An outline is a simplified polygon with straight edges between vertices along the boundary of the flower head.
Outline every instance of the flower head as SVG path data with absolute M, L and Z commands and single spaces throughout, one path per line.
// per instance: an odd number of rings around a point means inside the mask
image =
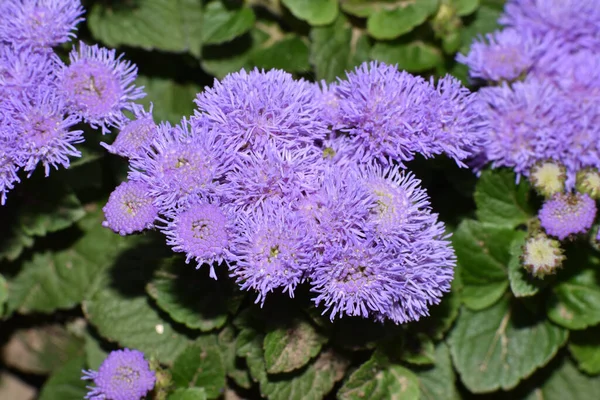
M 124 120 L 119 123 L 119 132 L 116 138 L 112 144 L 101 143 L 110 153 L 129 158 L 140 156 L 157 136 L 157 126 L 152 117 L 152 107 L 149 112 L 144 111 L 143 106 L 134 105 L 133 112 L 135 119 L 131 120 Z
M 65 97 L 69 102 L 73 113 L 79 115 L 93 127 L 100 127 L 103 133 L 109 132 L 108 126 L 120 124 L 124 117 L 122 109 L 133 111 L 132 101 L 142 98 L 144 94 L 142 88 L 135 87 L 133 83 L 137 75 L 137 67 L 129 62 L 122 60 L 122 56 L 116 57 L 115 51 L 96 46 L 89 46 L 80 41 L 78 49 L 74 49 L 70 54 L 70 65 L 62 69 L 60 73 L 60 85 Z
M 144 182 L 122 182 L 111 194 L 107 203 L 103 209 L 106 219 L 102 225 L 111 229 L 117 233 L 125 235 L 151 228 L 158 215 L 158 211 L 153 203 L 152 198 L 148 193 L 150 188 Z
M 17 174 L 21 164 L 20 153 L 13 146 L 13 142 L 0 136 L 0 205 L 4 205 L 6 202 L 6 196 L 8 192 L 14 188 L 14 184 L 20 182 L 20 180 Z
M 523 247 L 523 252 L 521 258 L 521 262 L 524 268 L 528 270 L 534 277 L 542 278 L 547 275 L 556 273 L 556 270 L 561 267 L 565 257 L 558 241 L 550 238 L 540 231 L 527 239 Z
M 542 196 L 551 197 L 555 194 L 565 191 L 566 170 L 564 166 L 557 162 L 549 161 L 540 161 L 532 167 L 529 178 L 535 188 Z
M 591 168 L 587 168 L 578 172 L 576 182 L 576 188 L 579 192 L 588 194 L 591 198 L 596 200 L 600 199 L 600 172 L 596 169 Z
M 232 239 L 233 217 L 222 207 L 217 204 L 198 202 L 175 212 L 172 218 L 162 230 L 167 235 L 167 244 L 171 246 L 175 252 L 182 252 L 186 254 L 186 263 L 193 259 L 198 263 L 198 268 L 205 263 L 210 265 L 210 276 L 216 280 L 216 275 L 213 264 L 228 261 Z
M 97 371 L 83 371 L 83 380 L 92 380 L 96 387 L 88 387 L 89 391 L 85 398 L 89 400 L 142 400 L 154 387 L 156 379 L 155 374 L 150 368 L 148 363 L 145 359 L 143 353 L 137 350 L 124 349 L 111 352 L 103 362 Z
M 571 235 L 581 234 L 586 232 L 591 228 L 597 212 L 595 201 L 586 194 L 569 194 L 559 193 L 544 203 L 538 215 L 542 226 L 549 235 L 557 237 L 559 240 L 563 240 Z
M 42 86 L 52 86 L 56 85 L 56 74 L 58 69 L 62 68 L 63 64 L 61 60 L 51 51 L 47 49 L 36 49 L 28 47 L 16 48 L 11 45 L 0 45 L 0 96 L 4 99 L 22 95 L 24 93 L 28 93 Z
M 75 36 L 74 31 L 78 23 L 85 19 L 81 17 L 84 11 L 79 0 L 16 0 L 3 2 L 0 8 L 2 19 L 0 23 L 0 41 L 8 42 L 18 47 L 30 46 L 35 47 L 52 47 L 69 40 Z

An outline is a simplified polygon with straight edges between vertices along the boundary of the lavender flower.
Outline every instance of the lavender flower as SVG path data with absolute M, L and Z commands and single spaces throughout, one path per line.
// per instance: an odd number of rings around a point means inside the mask
M 27 47 L 16 48 L 12 46 L 0 44 L 0 96 L 4 99 L 22 95 L 23 93 L 31 91 L 41 86 L 55 86 L 56 73 L 63 65 L 62 61 L 51 51 L 47 49 L 35 49 Z
M 106 219 L 102 225 L 111 229 L 117 233 L 125 235 L 151 228 L 158 215 L 158 211 L 148 193 L 150 188 L 144 182 L 122 182 L 111 194 L 107 203 L 103 209 Z
M 26 46 L 39 47 L 52 47 L 69 40 L 75 36 L 73 32 L 77 24 L 85 19 L 81 17 L 84 11 L 79 0 L 13 0 L 3 2 L 0 6 L 0 14 L 2 18 L 0 25 L 0 41 L 8 42 L 18 47 Z
M 14 184 L 21 182 L 17 174 L 19 167 L 21 163 L 20 159 L 20 155 L 13 146 L 13 143 L 0 135 L 0 204 L 3 205 L 6 203 L 6 196 L 8 192 L 14 188 Z
M 148 112 L 144 111 L 143 106 L 138 105 L 134 105 L 133 108 L 134 119 L 121 121 L 118 126 L 119 132 L 114 142 L 110 145 L 105 143 L 101 143 L 110 153 L 129 158 L 142 156 L 146 148 L 150 146 L 153 139 L 158 136 L 157 130 L 157 126 L 154 121 L 152 115 L 152 106 Z
M 92 380 L 96 387 L 88 387 L 89 391 L 85 398 L 91 400 L 140 400 L 146 396 L 154 387 L 156 380 L 155 372 L 151 371 L 148 363 L 145 359 L 143 353 L 137 350 L 124 349 L 111 352 L 103 362 L 97 371 L 89 370 L 83 372 L 82 380 Z
M 108 126 L 118 125 L 124 117 L 122 109 L 133 111 L 134 107 L 131 102 L 141 98 L 145 95 L 142 88 L 135 87 L 133 83 L 137 75 L 137 66 L 122 60 L 122 55 L 116 57 L 115 51 L 96 46 L 89 46 L 80 41 L 79 50 L 75 49 L 70 53 L 70 65 L 60 70 L 60 86 L 70 104 L 71 110 L 74 114 L 79 115 L 94 128 L 100 128 L 103 134 L 109 132 Z
M 186 263 L 193 259 L 198 263 L 198 268 L 205 263 L 210 265 L 210 275 L 213 279 L 217 279 L 213 264 L 227 261 L 230 256 L 231 237 L 234 224 L 233 217 L 223 208 L 216 204 L 198 202 L 176 212 L 172 218 L 162 230 L 167 235 L 167 244 L 173 247 L 174 252 L 182 252 L 186 254 Z
M 260 151 L 269 141 L 274 143 L 280 148 L 297 148 L 312 144 L 314 140 L 323 138 L 327 131 L 325 122 L 320 119 L 319 104 L 315 100 L 319 93 L 317 87 L 303 80 L 294 80 L 289 73 L 280 70 L 260 71 L 256 69 L 247 73 L 245 70 L 228 75 L 220 82 L 216 80 L 212 88 L 206 88 L 204 92 L 199 94 L 195 101 L 199 110 L 198 116 L 205 114 L 207 119 L 221 127 L 227 144 L 231 149 L 256 150 Z
M 591 228 L 597 212 L 595 201 L 586 194 L 561 194 L 556 195 L 551 199 L 545 202 L 539 212 L 539 217 L 541 225 L 548 234 L 556 237 L 561 241 L 572 235 L 581 234 L 587 232 Z

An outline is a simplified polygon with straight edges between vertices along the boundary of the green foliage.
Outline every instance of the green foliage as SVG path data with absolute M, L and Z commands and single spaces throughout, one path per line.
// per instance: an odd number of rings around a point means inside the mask
M 81 356 L 70 361 L 52 375 L 50 377 L 43 387 L 38 400 L 80 400 L 86 395 L 87 391 L 86 387 L 88 382 L 81 380 L 81 372 L 85 365 L 85 358 Z
M 545 281 L 534 277 L 526 271 L 522 265 L 521 260 L 523 249 L 527 235 L 524 231 L 518 231 L 510 247 L 510 253 L 511 257 L 508 266 L 508 271 L 511 290 L 515 297 L 527 297 L 535 295 L 545 286 Z

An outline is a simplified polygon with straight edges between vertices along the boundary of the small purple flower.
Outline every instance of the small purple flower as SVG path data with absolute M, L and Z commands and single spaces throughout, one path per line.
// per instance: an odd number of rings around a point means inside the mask
M 241 212 L 243 213 L 235 240 L 235 250 L 233 258 L 236 262 L 230 266 L 231 275 L 236 278 L 242 289 L 247 290 L 252 289 L 258 292 L 256 302 L 264 303 L 267 294 L 278 288 L 283 288 L 292 298 L 297 284 L 304 280 L 306 269 L 310 266 L 309 262 L 312 258 L 313 240 L 302 220 L 296 215 L 283 202 L 270 200 L 263 202 L 251 212 Z
M 198 202 L 173 214 L 172 218 L 162 230 L 167 235 L 167 244 L 172 246 L 174 252 L 182 252 L 186 254 L 186 263 L 193 259 L 198 263 L 198 268 L 205 263 L 210 265 L 210 276 L 214 279 L 218 279 L 214 270 L 214 264 L 218 264 L 228 260 L 230 256 L 231 239 L 233 227 L 233 217 L 222 207 L 216 204 Z
M 249 72 L 243 71 L 227 75 L 221 82 L 216 80 L 212 88 L 207 88 L 195 99 L 200 115 L 205 114 L 207 119 L 221 127 L 226 144 L 232 149 L 255 150 L 259 151 L 270 141 L 275 143 L 277 147 L 294 148 L 312 145 L 313 141 L 324 137 L 327 131 L 326 123 L 320 119 L 320 106 L 315 100 L 319 94 L 318 87 L 303 80 L 294 80 L 291 74 L 280 70 L 261 71 L 255 69 Z
M 21 182 L 17 174 L 20 166 L 19 153 L 12 147 L 12 143 L 4 138 L 0 137 L 0 205 L 4 205 L 6 202 L 6 196 L 8 192 L 14 188 L 14 184 Z
M 101 128 L 102 133 L 109 133 L 109 126 L 116 126 L 125 118 L 122 112 L 123 109 L 133 111 L 134 107 L 132 101 L 144 97 L 143 88 L 136 88 L 133 84 L 137 75 L 137 67 L 129 62 L 122 60 L 122 55 L 116 57 L 115 51 L 96 46 L 89 46 L 80 41 L 79 50 L 75 49 L 70 53 L 70 65 L 60 70 L 60 85 L 65 97 L 69 101 L 73 113 L 79 115 L 94 128 Z
M 119 132 L 116 138 L 112 144 L 101 143 L 109 152 L 126 158 L 139 157 L 158 135 L 157 130 L 157 126 L 152 117 L 152 105 L 147 113 L 142 106 L 136 104 L 133 108 L 134 119 L 122 121 L 118 126 Z
M 107 203 L 103 209 L 106 219 L 102 225 L 111 229 L 117 233 L 125 235 L 152 228 L 155 220 L 158 216 L 158 209 L 154 206 L 152 197 L 148 194 L 149 186 L 142 182 L 130 182 L 122 182 L 111 194 Z
M 137 350 L 124 349 L 120 350 L 112 351 L 103 362 L 97 371 L 89 370 L 83 372 L 82 380 L 92 380 L 95 386 L 88 387 L 89 391 L 85 398 L 89 400 L 142 400 L 153 389 L 156 381 L 155 373 L 151 370 L 148 363 L 145 359 L 143 353 Z
M 597 209 L 595 201 L 586 194 L 571 194 L 559 193 L 544 203 L 538 214 L 541 224 L 547 234 L 556 237 L 561 241 L 572 235 L 587 233 L 591 227 L 595 218 Z
M 12 46 L 0 44 L 0 96 L 3 98 L 11 98 L 36 89 L 41 86 L 52 86 L 56 85 L 56 72 L 65 65 L 62 62 L 51 50 L 45 49 L 34 49 L 29 47 L 15 48 Z
M 69 40 L 75 36 L 74 31 L 78 23 L 85 19 L 81 17 L 84 11 L 79 0 L 12 0 L 3 2 L 0 6 L 0 14 L 2 18 L 0 22 L 0 41 L 8 42 L 18 47 L 26 46 L 39 47 L 52 47 Z

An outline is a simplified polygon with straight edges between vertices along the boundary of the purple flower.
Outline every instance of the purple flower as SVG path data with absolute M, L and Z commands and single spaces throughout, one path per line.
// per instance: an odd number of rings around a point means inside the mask
M 112 192 L 107 203 L 103 209 L 106 219 L 102 225 L 111 229 L 117 233 L 125 235 L 152 228 L 154 222 L 158 216 L 158 211 L 148 193 L 150 188 L 144 182 L 123 182 Z
M 557 237 L 559 240 L 563 240 L 571 235 L 586 233 L 591 227 L 595 218 L 597 209 L 595 201 L 586 194 L 570 194 L 560 193 L 545 202 L 539 212 L 539 218 L 542 226 L 548 235 Z
M 14 184 L 21 182 L 17 174 L 20 166 L 19 153 L 12 147 L 14 143 L 0 136 L 0 204 L 3 205 L 6 203 L 6 196 L 8 192 L 14 188 Z M 2 129 L 1 125 L 0 129 Z
M 243 71 L 227 75 L 221 82 L 216 80 L 212 88 L 205 88 L 205 92 L 198 94 L 195 101 L 199 110 L 199 115 L 206 114 L 207 119 L 220 126 L 226 143 L 231 149 L 260 150 L 270 141 L 275 143 L 278 148 L 298 148 L 307 145 L 312 145 L 313 141 L 324 137 L 327 131 L 326 123 L 320 119 L 319 104 L 315 100 L 319 94 L 318 87 L 303 80 L 294 80 L 291 74 L 280 70 L 260 71 L 256 69 L 249 72 Z
M 220 141 L 220 133 L 206 124 L 190 123 L 184 119 L 178 126 L 172 127 L 168 124 L 162 124 L 157 127 L 156 136 L 144 154 L 138 156 L 131 160 L 130 179 L 146 182 L 150 187 L 150 192 L 159 208 L 164 212 L 186 204 L 190 198 L 198 196 L 206 198 L 220 195 L 221 183 L 226 173 L 234 167 L 236 161 L 234 157 Z
M 89 400 L 140 400 L 146 396 L 154 387 L 156 380 L 155 374 L 150 368 L 148 363 L 145 359 L 143 353 L 137 350 L 124 349 L 111 352 L 103 362 L 97 371 L 88 370 L 83 372 L 82 380 L 92 380 L 96 387 L 88 387 L 89 391 L 85 398 Z
M 62 98 L 55 92 L 54 88 L 41 86 L 31 93 L 13 97 L 11 103 L 14 108 L 14 123 L 13 130 L 18 137 L 13 139 L 20 144 L 20 149 L 24 170 L 31 173 L 40 162 L 44 166 L 45 176 L 49 175 L 50 167 L 58 168 L 59 164 L 67 169 L 70 164 L 69 157 L 80 157 L 81 153 L 72 145 L 83 142 L 82 130 L 70 130 L 72 126 L 79 122 L 79 118 L 73 115 L 65 116 L 66 110 Z
M 273 200 L 263 202 L 250 212 L 243 212 L 235 241 L 235 249 L 233 258 L 236 262 L 230 266 L 231 275 L 236 278 L 242 289 L 247 290 L 252 289 L 258 292 L 256 302 L 264 303 L 267 294 L 278 288 L 283 288 L 292 298 L 297 284 L 304 280 L 306 269 L 310 266 L 309 262 L 312 258 L 313 240 L 303 221 L 282 202 Z
M 0 8 L 0 14 L 2 18 L 0 24 L 0 41 L 8 42 L 18 47 L 26 46 L 39 47 L 52 47 L 69 40 L 75 36 L 74 31 L 78 23 L 85 19 L 81 17 L 84 11 L 79 0 L 12 0 L 3 2 Z
M 41 86 L 55 86 L 56 73 L 63 65 L 62 61 L 51 51 L 47 49 L 34 49 L 29 47 L 15 48 L 11 46 L 0 44 L 0 96 L 4 99 L 19 96 L 25 92 L 29 92 Z
M 134 120 L 122 120 L 118 126 L 119 132 L 114 142 L 110 145 L 105 143 L 101 143 L 109 152 L 126 158 L 139 157 L 158 135 L 157 130 L 157 126 L 152 117 L 152 105 L 147 113 L 142 106 L 136 104 L 133 108 Z
M 132 101 L 144 97 L 143 88 L 134 87 L 133 83 L 137 75 L 137 67 L 127 61 L 122 61 L 122 55 L 116 57 L 115 51 L 96 46 L 89 46 L 80 41 L 79 50 L 75 49 L 70 53 L 70 65 L 60 70 L 60 86 L 70 104 L 72 112 L 80 116 L 94 128 L 101 128 L 103 134 L 109 132 L 108 126 L 118 125 L 124 118 L 123 109 L 133 111 L 134 109 Z
M 230 254 L 230 249 L 234 224 L 233 217 L 227 210 L 217 204 L 199 202 L 186 208 L 178 210 L 172 215 L 172 220 L 162 229 L 167 237 L 167 244 L 171 246 L 175 252 L 182 252 L 186 254 L 186 263 L 193 259 L 198 263 L 198 268 L 205 263 L 210 265 L 210 277 L 217 279 L 213 264 L 228 261 Z

